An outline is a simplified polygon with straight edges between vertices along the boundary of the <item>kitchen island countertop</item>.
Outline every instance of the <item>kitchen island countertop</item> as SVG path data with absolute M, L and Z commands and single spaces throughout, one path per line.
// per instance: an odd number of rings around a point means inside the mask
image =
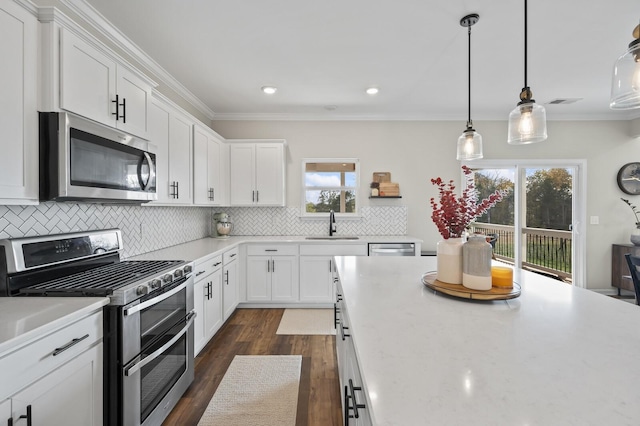
M 522 285 L 521 297 L 505 301 L 471 301 L 435 293 L 421 283 L 421 274 L 436 270 L 436 257 L 373 258 L 369 257 L 335 257 L 357 359 L 361 370 L 367 405 L 375 425 L 569 425 L 636 425 L 640 423 L 640 400 L 637 395 L 640 373 L 636 362 L 640 354 L 640 308 L 635 305 L 525 271 L 515 271 L 514 280 Z

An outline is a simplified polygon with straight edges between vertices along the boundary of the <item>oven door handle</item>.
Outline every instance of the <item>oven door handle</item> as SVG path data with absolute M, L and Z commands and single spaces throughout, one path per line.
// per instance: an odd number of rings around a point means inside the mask
M 185 282 L 171 290 L 160 295 L 156 297 L 124 310 L 124 315 L 127 316 L 134 314 L 148 307 L 158 303 L 174 295 L 184 289 L 187 284 L 186 279 Z
M 161 347 L 140 361 L 133 365 L 129 367 L 124 367 L 124 376 L 130 376 L 134 374 L 146 365 L 163 354 L 166 350 L 183 337 L 183 336 L 188 330 L 197 314 L 195 311 L 191 311 L 186 318 L 186 324 L 184 328 L 169 341 Z

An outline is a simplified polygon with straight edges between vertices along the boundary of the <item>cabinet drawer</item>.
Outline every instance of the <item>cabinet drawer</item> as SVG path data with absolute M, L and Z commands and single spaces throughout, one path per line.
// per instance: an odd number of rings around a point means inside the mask
M 223 264 L 227 264 L 232 261 L 238 258 L 239 249 L 237 247 L 223 253 Z
M 44 336 L 39 340 L 17 350 L 0 359 L 0 369 L 4 377 L 0 384 L 0 399 L 15 393 L 21 387 L 29 384 L 55 369 L 86 350 L 96 342 L 102 340 L 103 334 L 103 315 L 101 310 L 64 328 Z
M 222 264 L 222 255 L 209 256 L 196 260 L 195 265 L 195 270 L 194 277 L 196 281 L 210 274 L 216 270 L 221 268 Z
M 300 246 L 300 255 L 315 255 L 338 256 L 346 255 L 367 256 L 368 252 L 367 244 L 304 244 Z
M 247 255 L 266 255 L 270 256 L 289 255 L 298 255 L 298 245 L 279 245 L 276 244 L 272 245 L 249 245 L 247 248 Z

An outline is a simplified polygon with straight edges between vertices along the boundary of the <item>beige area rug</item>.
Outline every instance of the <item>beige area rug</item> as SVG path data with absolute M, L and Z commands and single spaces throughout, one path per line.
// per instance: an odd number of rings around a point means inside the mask
M 298 355 L 292 355 L 242 356 L 238 355 L 234 358 L 197 426 L 295 426 L 302 356 Z
M 334 327 L 334 313 L 333 309 L 285 309 L 276 334 L 283 335 L 333 335 L 337 333 Z

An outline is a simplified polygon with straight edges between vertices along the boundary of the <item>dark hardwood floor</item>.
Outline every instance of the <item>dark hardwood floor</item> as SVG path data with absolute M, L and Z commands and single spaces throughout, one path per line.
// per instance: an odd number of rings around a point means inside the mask
M 237 309 L 209 343 L 195 359 L 195 380 L 162 425 L 188 426 L 197 424 L 235 355 L 303 355 L 302 363 L 296 426 L 342 426 L 340 393 L 335 352 L 335 337 L 328 335 L 275 335 L 284 309 Z

